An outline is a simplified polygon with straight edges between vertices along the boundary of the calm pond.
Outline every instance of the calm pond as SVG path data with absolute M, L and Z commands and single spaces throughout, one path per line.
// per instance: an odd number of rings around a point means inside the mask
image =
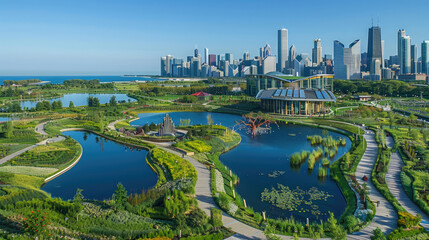
M 100 102 L 100 104 L 103 104 L 108 103 L 113 95 L 116 96 L 116 101 L 124 101 L 128 102 L 129 101 L 133 102 L 137 100 L 129 97 L 125 94 L 99 94 L 79 93 L 74 93 L 70 94 L 66 94 L 59 98 L 47 99 L 51 102 L 60 100 L 62 102 L 63 106 L 64 107 L 68 107 L 71 100 L 73 102 L 75 106 L 84 106 L 88 104 L 87 98 L 91 96 L 99 98 Z M 26 108 L 29 109 L 33 107 L 35 108 L 38 101 L 22 101 L 21 104 L 21 108 L 24 109 Z
M 290 164 L 290 157 L 293 153 L 305 150 L 310 151 L 317 148 L 312 146 L 307 140 L 307 135 L 322 135 L 322 129 L 296 125 L 280 125 L 279 127 L 275 126 L 270 134 L 261 135 L 254 138 L 243 130 L 239 132 L 243 140 L 237 147 L 226 153 L 221 155 L 220 160 L 238 176 L 240 180 L 236 190 L 256 212 L 266 211 L 268 216 L 274 218 L 288 218 L 292 216 L 296 219 L 304 222 L 308 217 L 312 220 L 326 219 L 329 211 L 333 212 L 336 216 L 340 216 L 346 208 L 346 201 L 337 184 L 328 177 L 324 180 L 318 179 L 318 170 L 320 161 L 316 163 L 312 172 L 307 171 L 307 163 L 303 164 L 300 169 L 291 169 Z M 298 198 L 307 201 L 308 205 L 303 202 L 293 210 L 283 209 L 277 207 L 268 202 L 261 202 L 261 194 L 267 188 L 270 192 L 273 187 L 277 189 L 278 184 L 289 187 L 289 189 L 299 194 Z M 229 127 L 235 126 L 235 121 L 241 120 L 241 116 L 228 114 L 197 112 L 169 112 L 176 126 L 180 126 L 180 119 L 191 119 L 191 125 L 202 124 L 207 124 L 207 115 L 211 114 L 214 124 L 219 124 Z M 131 123 L 133 125 L 142 125 L 153 122 L 160 123 L 166 113 L 145 113 L 137 115 L 141 118 Z M 346 146 L 338 148 L 338 153 L 331 161 L 335 161 L 349 150 L 351 146 L 350 140 L 346 137 Z M 345 138 L 344 135 L 333 132 L 328 132 L 334 139 Z M 317 192 L 322 200 L 316 198 Z M 310 191 L 313 195 L 308 194 Z
M 62 134 L 71 137 L 80 143 L 83 148 L 83 154 L 81 159 L 75 166 L 65 173 L 54 179 L 42 187 L 43 190 L 50 193 L 54 197 L 60 197 L 63 199 L 73 199 L 77 189 L 83 189 L 83 195 L 88 199 L 104 200 L 110 198 L 115 190 L 119 182 L 123 184 L 129 193 L 140 193 L 142 189 L 149 189 L 156 185 L 157 176 L 152 170 L 146 162 L 146 157 L 147 151 L 142 149 L 131 148 L 88 132 L 80 131 L 69 131 Z

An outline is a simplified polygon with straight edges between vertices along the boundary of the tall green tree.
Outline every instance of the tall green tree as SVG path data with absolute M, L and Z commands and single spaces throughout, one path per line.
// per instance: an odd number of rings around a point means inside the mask
M 125 204 L 127 201 L 127 191 L 124 186 L 120 183 L 118 183 L 117 188 L 114 193 L 112 197 L 112 198 L 114 202 L 114 206 L 118 209 L 124 209 Z
M 116 96 L 114 95 L 112 95 L 111 99 L 110 97 L 109 105 L 112 106 L 116 106 L 117 105 Z

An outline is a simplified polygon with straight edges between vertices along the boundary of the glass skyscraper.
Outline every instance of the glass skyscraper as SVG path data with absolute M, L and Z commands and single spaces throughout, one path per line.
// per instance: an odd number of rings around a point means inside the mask
M 429 74 L 429 41 L 423 41 L 423 42 L 421 46 L 421 50 L 422 66 L 422 73 Z
M 334 56 L 335 78 L 340 79 L 356 79 L 360 78 L 361 53 L 360 40 L 356 40 L 348 46 L 350 48 L 345 48 L 344 44 L 336 40 L 334 43 Z
M 407 74 L 411 73 L 411 38 L 408 36 L 405 36 L 401 37 L 401 50 L 400 57 L 401 73 L 403 74 Z
M 283 29 L 278 30 L 278 66 L 277 70 L 280 72 L 283 72 L 286 66 L 286 62 L 288 59 L 288 30 L 283 28 Z
M 367 65 L 370 69 L 370 73 L 374 75 L 381 75 L 382 52 L 381 33 L 381 28 L 377 26 L 372 26 L 374 27 L 369 28 L 368 37 L 367 61 Z

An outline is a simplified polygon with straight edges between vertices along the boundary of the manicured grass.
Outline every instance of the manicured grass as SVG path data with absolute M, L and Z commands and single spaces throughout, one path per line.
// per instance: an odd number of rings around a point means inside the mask
M 40 167 L 24 166 L 3 166 L 1 167 L 0 168 L 0 172 L 7 172 L 17 174 L 29 175 L 31 176 L 44 177 L 49 175 L 57 171 L 59 169 L 55 168 L 44 168 Z

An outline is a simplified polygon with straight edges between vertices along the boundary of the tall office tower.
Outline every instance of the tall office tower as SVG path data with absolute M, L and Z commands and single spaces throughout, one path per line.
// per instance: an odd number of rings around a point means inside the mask
M 381 68 L 382 54 L 381 33 L 381 28 L 378 26 L 372 26 L 370 29 L 369 27 L 368 38 L 367 63 L 366 63 L 370 70 L 370 74 L 373 75 L 377 75 L 381 77 Z M 380 64 L 380 66 L 377 65 Z
M 384 51 L 385 41 L 383 40 L 381 40 L 381 44 L 382 54 L 381 58 L 382 66 L 381 65 L 382 69 L 385 67 Z
M 286 66 L 286 62 L 288 59 L 288 30 L 284 28 L 279 30 L 278 31 L 278 66 L 277 71 L 282 72 L 283 72 Z
M 198 49 L 196 49 L 198 48 L 194 49 L 194 57 L 198 57 L 199 53 L 198 55 Z
M 270 72 L 275 72 L 276 70 L 276 65 L 277 59 L 276 61 L 276 56 L 267 56 L 263 59 L 262 70 L 262 74 L 266 74 Z
M 321 39 L 315 39 L 314 42 L 314 48 L 312 50 L 312 60 L 314 64 L 318 65 L 323 61 L 322 56 L 322 52 Z
M 421 66 L 422 71 L 421 72 L 429 75 L 429 41 L 423 41 L 422 46 L 421 44 L 421 48 L 422 68 Z
M 166 72 L 166 68 L 167 62 L 166 57 L 161 57 L 161 76 L 167 76 Z
M 262 59 L 263 59 L 268 56 L 271 56 L 271 48 L 269 44 L 267 43 L 266 43 L 262 50 Z
M 219 67 L 217 68 L 221 67 L 220 60 L 221 62 L 221 55 L 217 55 L 217 64 L 215 64 Z
M 297 55 L 297 51 L 295 46 L 293 44 L 289 49 L 288 64 L 288 68 L 294 68 L 294 61 Z
M 250 60 L 250 56 L 249 52 L 244 52 L 243 56 L 243 60 L 245 61 Z
M 418 57 L 418 50 L 416 45 L 411 45 L 411 73 L 416 74 L 418 73 L 417 69 Z
M 408 36 L 403 36 L 405 37 L 401 37 L 401 45 L 400 47 L 401 51 L 399 59 L 400 61 L 401 70 L 401 74 L 407 74 L 411 73 L 411 38 Z
M 173 63 L 173 59 L 175 58 L 171 55 L 167 55 L 166 58 L 166 68 L 165 66 L 166 72 L 166 76 L 171 76 L 171 72 L 172 74 L 171 70 Z
M 199 57 L 193 57 L 190 64 L 190 76 L 193 77 L 199 77 L 201 73 L 201 62 Z
M 204 57 L 205 60 L 204 63 L 208 64 L 209 62 L 209 52 L 208 48 L 205 48 L 204 51 L 205 56 L 204 54 L 205 59 Z
M 360 44 L 360 40 L 356 40 L 348 46 L 350 47 L 345 49 L 345 46 L 340 42 L 336 40 L 334 43 L 334 56 L 335 78 L 340 79 L 356 79 L 360 77 L 361 54 L 360 53 L 361 49 Z
M 229 53 L 225 53 L 225 61 L 228 61 L 231 65 L 233 62 L 233 54 Z
M 226 60 L 224 62 L 224 68 L 223 66 L 224 71 L 224 75 L 225 77 L 229 76 L 229 68 L 230 62 Z
M 402 52 L 402 38 L 406 36 L 406 33 L 404 29 L 399 29 L 397 35 L 397 51 L 398 59 L 398 63 L 401 67 L 401 74 L 402 72 L 402 68 L 401 64 L 402 62 L 401 58 Z
M 216 55 L 214 54 L 209 54 L 209 60 L 208 65 L 213 66 L 217 66 L 216 63 Z

